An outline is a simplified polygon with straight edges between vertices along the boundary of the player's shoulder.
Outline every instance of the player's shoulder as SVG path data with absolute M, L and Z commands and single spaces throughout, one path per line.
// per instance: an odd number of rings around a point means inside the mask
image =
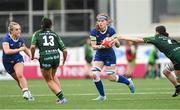
M 40 34 L 38 33 L 42 33 L 42 30 L 40 29 L 36 31 L 35 30 L 34 35 Z
M 49 30 L 49 32 L 53 34 L 55 36 L 59 36 L 55 31 Z
M 107 29 L 109 31 L 111 31 L 115 32 L 115 28 L 111 26 L 108 26 Z
M 7 34 L 5 34 L 3 38 L 10 38 L 10 36 L 7 32 Z
M 5 34 L 2 40 L 3 41 L 5 41 L 10 40 L 10 36 L 7 32 L 7 34 Z
M 90 30 L 90 34 L 95 34 L 99 31 L 95 28 L 94 28 Z

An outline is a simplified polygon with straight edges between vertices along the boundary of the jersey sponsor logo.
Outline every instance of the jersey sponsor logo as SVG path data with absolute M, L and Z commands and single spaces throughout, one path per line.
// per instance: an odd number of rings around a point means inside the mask
M 10 46 L 13 46 L 13 44 L 10 44 Z
M 42 64 L 43 67 L 48 68 L 52 66 L 49 64 Z

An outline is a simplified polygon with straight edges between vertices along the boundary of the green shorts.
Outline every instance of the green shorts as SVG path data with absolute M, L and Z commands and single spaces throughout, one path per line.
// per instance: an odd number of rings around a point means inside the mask
M 176 70 L 180 70 L 180 50 L 179 50 L 175 52 L 174 52 L 170 58 L 174 65 L 174 69 Z
M 60 57 L 59 53 L 55 53 L 57 54 L 45 55 L 40 55 L 40 59 L 39 60 L 40 64 L 40 68 L 42 69 L 46 69 L 47 70 L 51 68 L 57 68 L 59 65 L 60 61 Z

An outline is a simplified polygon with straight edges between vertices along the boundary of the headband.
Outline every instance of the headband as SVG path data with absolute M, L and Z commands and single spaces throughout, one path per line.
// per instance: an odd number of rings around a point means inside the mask
M 102 15 L 101 15 L 97 17 L 97 20 L 107 20 L 107 17 Z

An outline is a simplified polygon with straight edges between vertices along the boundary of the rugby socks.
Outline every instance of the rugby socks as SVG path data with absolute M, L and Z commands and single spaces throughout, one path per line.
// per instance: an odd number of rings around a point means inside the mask
M 103 84 L 101 80 L 100 80 L 96 82 L 94 82 L 96 87 L 98 91 L 101 96 L 105 96 Z
M 22 90 L 23 94 L 29 91 L 28 88 L 23 88 Z
M 64 99 L 63 92 L 61 91 L 55 95 L 61 100 L 63 100 Z
M 22 90 L 23 92 L 28 91 L 28 88 L 22 88 Z
M 116 75 L 116 81 L 119 83 L 123 83 L 127 85 L 131 84 L 130 83 L 129 80 L 125 77 L 121 75 Z

